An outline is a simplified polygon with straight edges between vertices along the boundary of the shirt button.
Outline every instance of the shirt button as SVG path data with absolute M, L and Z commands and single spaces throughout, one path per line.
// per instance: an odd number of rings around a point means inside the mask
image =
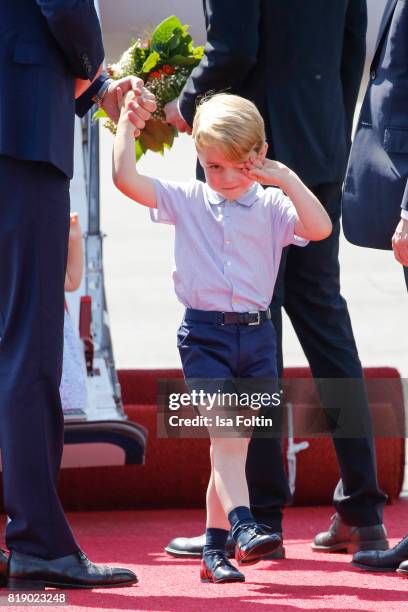
M 230 245 L 231 241 L 230 240 L 226 240 L 225 243 L 226 245 Z
M 371 80 L 375 80 L 377 75 L 376 76 L 376 71 L 374 70 L 372 70 L 370 74 L 370 76 Z
M 227 261 L 226 264 L 227 262 L 227 266 L 231 266 L 231 261 Z

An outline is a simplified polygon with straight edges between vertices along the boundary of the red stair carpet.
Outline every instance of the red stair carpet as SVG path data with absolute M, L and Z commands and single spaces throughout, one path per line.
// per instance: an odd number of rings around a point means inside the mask
M 65 510 L 92 511 L 146 508 L 203 508 L 209 472 L 208 439 L 157 439 L 157 379 L 182 378 L 180 370 L 124 370 L 119 373 L 125 407 L 129 419 L 137 422 L 149 430 L 145 465 L 138 465 L 64 469 L 61 473 L 59 491 Z M 377 438 L 376 443 L 379 479 L 382 489 L 388 494 L 390 504 L 396 499 L 401 491 L 405 459 L 405 439 L 392 433 L 402 431 L 400 422 L 404 415 L 402 388 L 398 372 L 391 368 L 367 368 L 365 372 L 366 379 L 386 379 L 387 384 L 376 385 L 370 395 L 370 404 L 375 423 L 380 423 L 383 430 L 386 422 L 390 435 Z M 309 438 L 310 447 L 297 455 L 297 468 L 295 505 L 330 504 L 334 488 L 339 478 L 338 468 L 331 438 Z M 310 377 L 310 371 L 305 368 L 287 368 L 284 376 L 301 379 Z M 0 512 L 3 511 L 1 487 L 0 488 Z M 307 403 L 308 398 L 301 394 L 301 403 Z
M 246 583 L 233 585 L 200 584 L 197 560 L 177 560 L 166 555 L 162 548 L 176 535 L 195 535 L 202 532 L 205 519 L 203 506 L 208 474 L 208 440 L 156 439 L 156 378 L 180 377 L 180 371 L 140 371 L 119 372 L 128 417 L 146 426 L 149 432 L 145 465 L 62 470 L 60 490 L 65 509 L 79 511 L 68 514 L 80 545 L 94 562 L 128 566 L 136 571 L 140 582 L 132 588 L 85 591 L 68 591 L 69 605 L 63 609 L 72 612 L 114 610 L 171 612 L 188 610 L 233 612 L 243 610 L 290 612 L 301 610 L 340 610 L 348 612 L 363 610 L 399 611 L 408 610 L 408 579 L 394 574 L 371 574 L 352 569 L 349 555 L 328 555 L 312 553 L 310 543 L 315 533 L 328 527 L 333 508 L 309 505 L 330 503 L 333 488 L 338 478 L 338 469 L 330 439 L 312 439 L 310 448 L 299 454 L 295 503 L 299 506 L 286 509 L 284 526 L 287 560 L 263 563 L 245 569 Z M 397 435 L 403 413 L 402 391 L 397 371 L 389 368 L 365 370 L 366 377 L 394 379 L 392 394 L 388 388 L 369 397 L 374 421 L 387 422 L 390 436 L 377 439 L 377 454 L 380 482 L 393 504 L 387 506 L 385 518 L 392 545 L 408 532 L 408 502 L 396 501 L 401 488 L 405 456 L 404 439 Z M 310 376 L 309 370 L 294 368 L 285 372 L 286 376 L 301 378 Z M 0 606 L 0 610 L 33 611 L 33 606 Z M 5 516 L 0 518 L 0 534 L 4 528 Z M 49 610 L 50 606 L 35 606 L 36 610 Z
M 300 610 L 330 610 L 348 612 L 366 611 L 401 612 L 408 610 L 408 579 L 394 573 L 382 574 L 364 573 L 352 568 L 349 555 L 329 555 L 313 553 L 310 549 L 310 542 L 316 532 L 326 527 L 332 510 L 328 507 L 287 508 L 284 521 L 286 560 L 271 562 L 262 562 L 245 570 L 246 583 L 232 585 L 201 584 L 199 580 L 199 563 L 195 560 L 180 560 L 169 557 L 163 551 L 163 547 L 177 534 L 193 535 L 202 532 L 204 521 L 204 510 L 170 510 L 72 513 L 68 515 L 80 544 L 94 562 L 128 566 L 136 572 L 140 583 L 131 588 L 87 591 L 68 590 L 69 606 L 58 609 L 70 612 L 128 611 L 193 612 L 239 612 L 244 610 L 282 612 L 296 612 Z M 408 502 L 399 501 L 386 508 L 385 520 L 393 545 L 404 534 L 408 533 Z M 0 610 L 8 610 L 32 612 L 56 609 L 49 607 L 2 606 Z M 0 596 L 7 592 L 0 590 Z
M 157 408 L 157 379 L 182 378 L 180 370 L 125 370 L 119 372 L 126 412 L 130 419 L 143 425 L 149 431 L 145 466 L 130 466 L 71 469 L 62 469 L 60 492 L 64 507 L 68 510 L 90 510 L 129 509 L 148 507 L 182 508 L 203 507 L 209 472 L 208 439 L 158 439 L 156 434 Z M 327 437 L 309 439 L 310 447 L 297 455 L 297 469 L 295 505 L 330 504 L 334 488 L 339 478 L 338 467 L 331 439 Z M 386 422 L 390 433 L 401 432 L 400 419 L 404 416 L 402 390 L 398 371 L 390 368 L 367 368 L 364 373 L 367 379 L 387 379 L 387 384 L 377 384 L 370 395 L 370 403 L 375 422 L 379 422 L 384 430 Z M 378 471 L 381 486 L 388 495 L 390 503 L 397 498 L 401 490 L 405 459 L 405 441 L 403 437 L 387 435 L 376 439 Z M 305 368 L 287 368 L 284 376 L 301 379 L 310 377 L 310 371 Z M 307 398 L 302 395 L 301 401 L 307 403 Z

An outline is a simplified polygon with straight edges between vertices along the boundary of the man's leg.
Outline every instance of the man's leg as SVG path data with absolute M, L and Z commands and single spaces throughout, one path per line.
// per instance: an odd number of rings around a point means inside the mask
M 283 508 L 291 498 L 282 455 L 282 444 L 280 439 L 276 437 L 264 438 L 260 437 L 251 439 L 248 450 L 246 469 L 252 511 L 258 522 L 268 524 L 274 531 L 282 532 L 282 524 Z M 282 377 L 283 369 L 282 346 L 282 314 L 281 309 L 284 302 L 285 288 L 284 284 L 287 252 L 286 248 L 283 253 L 272 302 L 270 306 L 273 324 L 276 332 L 277 358 L 278 377 Z M 274 428 L 279 429 L 282 416 L 280 408 L 274 408 Z
M 338 252 L 339 245 L 341 184 L 329 184 L 316 187 L 313 191 L 328 211 L 333 223 L 333 234 L 323 241 L 312 243 L 303 248 L 291 247 L 288 254 L 285 281 L 285 308 L 290 318 L 315 378 L 328 378 L 361 379 L 363 375 L 346 303 L 340 292 Z M 333 438 L 342 478 L 335 489 L 334 505 L 343 522 L 355 526 L 367 526 L 381 524 L 386 496 L 379 488 L 376 471 L 376 461 L 373 437 L 358 437 Z M 344 407 L 353 414 L 369 427 L 371 420 L 366 394 L 362 383 L 353 404 Z M 330 417 L 330 382 L 322 382 L 323 395 L 328 398 L 324 407 Z
M 6 543 L 10 550 L 47 559 L 60 557 L 76 552 L 78 547 L 63 512 L 57 492 L 57 482 L 63 446 L 63 420 L 59 392 L 62 358 L 64 299 L 64 285 L 69 225 L 69 180 L 52 166 L 42 163 L 22 161 L 0 156 L 0 270 L 0 443 L 2 451 L 4 498 L 5 508 L 10 520 L 6 529 Z

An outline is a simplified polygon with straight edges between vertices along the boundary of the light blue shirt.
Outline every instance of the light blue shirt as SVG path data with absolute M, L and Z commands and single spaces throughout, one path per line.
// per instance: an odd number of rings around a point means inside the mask
M 177 183 L 154 179 L 157 199 L 157 209 L 150 209 L 152 221 L 175 225 L 175 265 L 173 276 L 175 291 L 179 300 L 187 307 L 203 310 L 231 312 L 244 312 L 267 309 L 271 301 L 283 249 L 288 244 L 306 245 L 307 241 L 296 236 L 293 231 L 297 218 L 296 210 L 290 199 L 279 189 L 270 187 L 265 189 L 256 183 L 236 201 L 229 201 L 202 182 Z

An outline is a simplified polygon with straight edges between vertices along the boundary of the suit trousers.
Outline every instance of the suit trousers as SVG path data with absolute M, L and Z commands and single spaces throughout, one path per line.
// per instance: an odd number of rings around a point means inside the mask
M 50 164 L 0 156 L 0 430 L 0 444 L 2 455 L 4 503 L 9 518 L 6 529 L 6 543 L 9 549 L 47 559 L 57 558 L 75 552 L 78 548 L 63 511 L 57 492 L 57 484 L 63 446 L 64 424 L 59 391 L 62 363 L 64 305 L 64 287 L 69 229 L 69 179 Z
M 312 189 L 329 214 L 333 224 L 333 233 L 323 241 L 311 243 L 304 248 L 288 247 L 283 255 L 271 306 L 272 316 L 277 335 L 277 360 L 280 376 L 283 370 L 281 307 L 285 308 L 309 363 L 314 378 L 321 379 L 319 386 L 323 406 L 330 421 L 331 400 L 337 405 L 334 396 L 338 389 L 338 384 L 331 391 L 329 378 L 362 379 L 363 374 L 354 338 L 347 305 L 340 292 L 340 272 L 338 256 L 339 251 L 341 183 L 316 185 Z M 383 510 L 387 497 L 378 486 L 374 442 L 371 434 L 366 437 L 333 437 L 341 478 L 335 489 L 333 501 L 336 510 L 346 524 L 360 526 L 382 523 Z M 281 530 L 282 508 L 290 499 L 286 476 L 281 459 L 282 451 L 280 440 L 274 438 L 254 439 L 249 444 L 247 467 L 247 475 L 253 513 L 258 521 L 270 524 L 275 530 Z M 364 384 L 362 380 L 358 392 L 345 408 L 370 428 L 371 420 Z

